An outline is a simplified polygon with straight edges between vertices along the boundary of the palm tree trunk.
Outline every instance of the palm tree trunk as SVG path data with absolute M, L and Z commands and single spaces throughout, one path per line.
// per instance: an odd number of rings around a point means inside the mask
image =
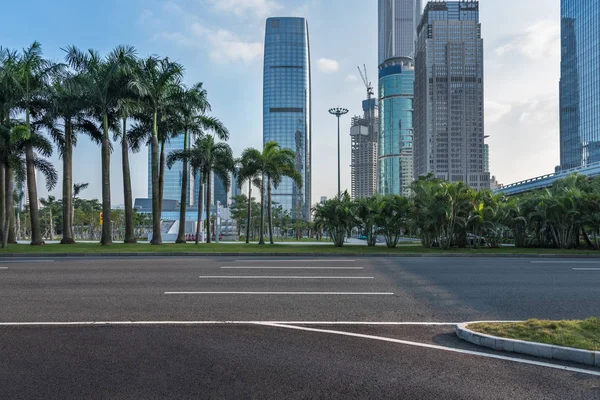
M 123 176 L 124 198 L 125 229 L 124 243 L 135 243 L 137 242 L 134 231 L 133 210 L 132 188 L 131 183 L 131 175 L 129 159 L 129 145 L 126 133 L 126 118 L 124 117 L 122 122 L 123 124 L 123 131 L 121 139 L 122 155 L 122 170 Z
M 12 210 L 13 197 L 14 183 L 14 172 L 12 168 L 6 168 L 6 179 L 5 208 L 5 213 L 3 221 L 2 219 L 3 225 L 2 248 L 6 248 L 9 240 L 9 234 L 10 222 L 13 213 Z
M 63 221 L 63 237 L 60 243 L 63 244 L 74 244 L 75 242 L 73 235 L 73 224 L 72 201 L 73 196 L 72 165 L 72 155 L 73 151 L 72 142 L 72 127 L 70 118 L 65 118 L 65 141 L 63 155 L 63 180 L 62 197 L 63 201 L 62 205 Z
M 200 185 L 199 189 L 198 202 L 198 213 L 196 233 L 195 243 L 196 245 L 199 243 L 200 239 L 200 235 L 202 228 L 203 205 L 204 203 L 203 192 L 202 175 L 202 171 L 198 171 L 199 176 L 201 177 L 200 180 L 199 185 Z
M 112 230 L 111 207 L 110 176 L 110 143 L 108 123 L 108 115 L 105 113 L 103 117 L 103 130 L 102 153 L 102 201 L 103 219 L 101 244 L 105 246 L 112 244 Z
M 49 207 L 49 224 L 50 234 L 49 232 L 50 240 L 53 241 L 54 239 L 54 232 L 53 219 L 52 206 L 52 202 Z
M 40 245 L 44 244 L 41 231 L 38 198 L 34 162 L 34 155 L 32 147 L 27 147 L 26 152 L 26 165 L 29 206 L 31 229 L 31 245 Z
M 259 235 L 259 245 L 263 245 L 265 244 L 264 237 L 264 216 L 265 202 L 264 181 L 264 176 L 263 174 L 261 181 L 261 214 L 260 218 Z
M 1 164 L 0 167 L 0 241 L 3 243 L 5 234 L 4 225 L 4 221 L 7 214 L 8 207 L 4 207 L 7 203 L 6 191 L 7 187 L 5 179 L 5 172 L 6 168 L 4 164 Z
M 212 239 L 211 234 L 211 220 L 210 216 L 211 202 L 211 180 L 210 175 L 211 171 L 210 170 L 207 174 L 206 185 L 206 202 L 207 224 L 207 243 L 210 244 Z
M 180 210 L 179 227 L 178 236 L 175 243 L 186 243 L 185 236 L 186 211 L 187 205 L 188 178 L 188 162 L 187 157 L 184 157 L 183 161 L 181 193 L 180 206 Z M 188 144 L 188 130 L 186 129 L 184 133 L 184 147 L 183 149 L 186 153 Z
M 164 193 L 164 183 L 166 163 L 165 148 L 165 141 L 162 141 L 161 144 L 160 155 L 159 178 L 159 204 L 161 212 L 162 212 Z
M 16 226 L 17 236 L 17 240 L 19 240 L 22 238 L 21 231 L 21 225 L 20 212 L 17 212 L 16 217 Z
M 151 146 L 151 153 L 152 195 L 152 204 L 153 226 L 153 233 L 151 243 L 153 245 L 162 245 L 161 230 L 161 205 L 159 199 L 159 180 L 158 146 L 159 146 L 157 132 L 157 113 L 155 109 L 153 117 L 153 133 Z
M 250 232 L 252 216 L 252 206 L 251 208 L 252 202 L 252 179 L 250 179 L 249 182 L 248 203 L 247 221 L 246 234 L 246 244 L 249 244 L 250 240 Z
M 273 235 L 273 231 L 272 210 L 272 205 L 271 186 L 271 182 L 270 175 L 267 179 L 268 202 L 267 208 L 268 220 L 269 235 L 270 243 L 272 245 L 274 244 Z

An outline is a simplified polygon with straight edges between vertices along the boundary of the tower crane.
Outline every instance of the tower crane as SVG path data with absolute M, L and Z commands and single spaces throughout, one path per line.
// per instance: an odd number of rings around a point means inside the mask
M 361 77 L 366 87 L 367 91 L 367 98 L 370 100 L 374 95 L 374 89 L 371 82 L 369 81 L 367 72 L 366 65 L 363 65 L 363 69 L 362 71 L 360 67 L 357 67 L 359 71 Z

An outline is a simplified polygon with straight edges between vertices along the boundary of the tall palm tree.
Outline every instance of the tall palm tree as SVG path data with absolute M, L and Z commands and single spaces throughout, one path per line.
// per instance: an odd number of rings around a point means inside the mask
M 210 222 L 211 190 L 211 181 L 210 177 L 212 173 L 220 178 L 224 184 L 227 191 L 231 181 L 230 174 L 235 172 L 235 161 L 230 146 L 223 142 L 215 142 L 214 136 L 206 135 L 198 139 L 199 146 L 204 154 L 204 161 L 201 168 L 204 175 L 204 180 L 206 183 L 206 202 L 207 218 L 209 222 L 207 225 L 207 243 L 211 243 L 211 226 Z
M 25 114 L 25 126 L 29 132 L 23 135 L 26 141 L 31 144 L 36 137 L 40 137 L 37 133 L 33 133 L 31 116 L 37 103 L 46 89 L 52 76 L 61 72 L 64 68 L 64 64 L 55 64 L 43 58 L 41 46 L 38 42 L 34 42 L 30 47 L 23 50 L 16 64 L 16 73 L 20 95 L 20 108 L 24 110 Z M 34 146 L 30 145 L 25 145 L 25 151 L 28 192 L 30 201 L 30 205 L 32 236 L 32 245 L 38 245 L 43 243 L 41 235 L 39 216 L 39 208 L 37 202 L 37 192 L 35 174 L 35 169 L 36 157 L 34 153 Z M 50 150 L 47 154 L 51 154 L 51 145 Z
M 261 170 L 261 153 L 259 150 L 252 148 L 248 148 L 243 151 L 241 158 L 237 161 L 240 166 L 237 172 L 237 180 L 240 190 L 245 182 L 248 182 L 249 189 L 248 196 L 246 234 L 246 242 L 248 245 L 250 238 L 250 231 L 252 216 L 252 186 L 256 183 L 260 186 L 259 174 Z
M 277 189 L 284 177 L 290 178 L 299 190 L 302 188 L 302 175 L 295 167 L 295 160 L 296 154 L 292 149 L 281 148 L 276 142 L 268 142 L 264 150 L 265 172 L 267 180 L 267 212 L 270 244 L 274 244 L 273 233 L 272 208 L 272 188 Z
M 102 144 L 102 131 L 85 115 L 89 108 L 89 102 L 80 83 L 80 77 L 76 74 L 67 73 L 62 76 L 57 76 L 49 87 L 46 98 L 46 105 L 47 111 L 42 121 L 54 139 L 63 162 L 62 194 L 63 232 L 62 244 L 74 244 L 73 227 L 73 205 L 72 201 L 73 195 L 73 167 L 72 163 L 74 147 L 77 145 L 78 133 L 85 133 L 97 144 Z
M 66 48 L 66 60 L 73 69 L 82 75 L 82 83 L 89 98 L 92 114 L 101 122 L 102 128 L 102 198 L 104 222 L 102 228 L 101 244 L 106 245 L 112 244 L 112 233 L 110 183 L 110 139 L 109 130 L 116 131 L 115 123 L 119 102 L 122 97 L 125 81 L 121 72 L 121 68 L 124 58 L 133 58 L 137 54 L 132 46 L 120 46 L 114 49 L 107 57 L 103 58 L 95 50 L 89 50 L 86 54 L 73 46 Z
M 183 74 L 183 68 L 180 64 L 173 62 L 166 58 L 162 59 L 152 56 L 139 62 L 139 72 L 131 83 L 131 87 L 139 94 L 147 106 L 152 116 L 151 166 L 152 186 L 153 232 L 151 244 L 156 245 L 162 244 L 161 231 L 161 212 L 159 174 L 159 135 L 158 130 L 159 116 L 167 107 L 173 103 L 178 86 Z
M 207 116 L 205 112 L 210 111 L 210 105 L 207 99 L 207 91 L 202 87 L 202 83 L 198 83 L 190 88 L 182 86 L 177 97 L 176 107 L 184 137 L 184 152 L 188 150 L 188 144 L 190 140 L 190 134 L 201 135 L 208 131 L 212 131 L 220 140 L 228 140 L 229 134 L 227 130 L 219 120 Z M 185 243 L 185 219 L 187 203 L 188 181 L 188 160 L 184 157 L 181 161 L 183 162 L 182 177 L 180 215 L 180 222 L 177 243 Z
M 1 205 L 2 209 L 6 211 L 2 216 L 0 222 L 2 230 L 2 247 L 6 248 L 8 242 L 11 240 L 10 230 L 10 221 L 14 219 L 14 204 L 13 197 L 14 183 L 15 175 L 20 181 L 24 180 L 25 174 L 23 156 L 24 155 L 23 148 L 18 141 L 19 132 L 23 132 L 26 128 L 22 126 L 16 127 L 12 130 L 7 129 L 4 125 L 0 124 L 0 165 L 2 165 L 5 171 L 5 181 L 6 195 L 4 204 Z

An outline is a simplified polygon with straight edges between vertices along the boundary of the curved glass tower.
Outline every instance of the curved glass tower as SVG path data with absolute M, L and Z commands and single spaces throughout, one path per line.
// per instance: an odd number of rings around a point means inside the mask
M 309 220 L 311 204 L 311 82 L 309 38 L 307 21 L 303 18 L 268 18 L 266 24 L 264 60 L 263 103 L 263 142 L 276 141 L 283 148 L 288 148 L 296 151 L 296 168 L 302 175 L 304 185 L 300 189 L 288 178 L 284 178 L 281 183 L 272 193 L 273 202 L 279 203 L 286 210 L 290 211 L 293 219 Z
M 412 156 L 413 140 L 413 104 L 414 82 L 414 63 L 410 57 L 399 57 L 389 59 L 379 67 L 379 97 L 380 126 L 378 154 L 378 192 L 383 195 L 398 194 L 409 197 L 413 173 L 413 160 Z
M 586 165 L 600 161 L 600 5 L 598 0 L 561 0 L 561 68 L 560 91 L 560 168 L 564 170 Z

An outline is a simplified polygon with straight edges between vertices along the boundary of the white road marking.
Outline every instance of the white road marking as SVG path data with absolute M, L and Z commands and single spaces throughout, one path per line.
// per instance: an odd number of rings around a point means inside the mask
M 600 264 L 600 260 L 598 261 L 568 261 L 564 260 L 566 261 L 531 261 L 532 264 Z
M 0 267 L 0 270 L 6 270 L 9 268 L 7 267 Z
M 458 349 L 454 348 L 409 341 L 384 337 L 331 330 L 302 327 L 283 324 L 266 323 L 261 325 L 312 332 L 325 333 L 383 341 L 424 348 L 439 350 L 458 353 L 508 361 L 525 364 L 550 368 L 566 371 L 598 376 L 600 376 L 600 371 L 595 371 L 584 369 L 570 367 L 544 362 L 534 361 L 521 358 L 511 357 L 475 351 Z
M 56 261 L 54 260 L 42 260 L 36 259 L 34 260 L 0 260 L 0 263 L 4 264 L 9 263 L 51 263 Z
M 292 262 L 297 263 L 303 262 L 312 263 L 320 262 L 320 263 L 343 262 L 349 262 L 351 263 L 357 260 L 333 259 L 301 259 L 289 260 L 285 259 L 271 260 L 266 260 L 235 260 L 235 262 L 246 262 L 251 263 L 266 262 L 271 263 L 275 262 L 286 263 Z
M 574 268 L 571 270 L 576 271 L 600 271 L 600 268 Z
M 364 292 L 164 292 L 165 295 L 234 295 L 338 295 L 365 296 L 390 295 L 394 295 L 394 293 L 365 292 Z
M 229 266 L 222 266 L 221 269 L 294 269 L 317 270 L 363 270 L 365 267 L 264 267 L 242 266 L 237 267 Z
M 200 276 L 199 279 L 374 279 L 374 277 L 349 277 L 323 276 Z
M 290 325 L 294 324 L 301 325 L 370 325 L 393 326 L 455 326 L 459 323 L 453 322 L 393 322 L 359 321 L 80 321 L 78 322 L 0 322 L 0 326 L 109 326 L 144 325 L 258 325 L 273 324 Z M 507 322 L 505 321 L 496 321 L 499 322 Z

